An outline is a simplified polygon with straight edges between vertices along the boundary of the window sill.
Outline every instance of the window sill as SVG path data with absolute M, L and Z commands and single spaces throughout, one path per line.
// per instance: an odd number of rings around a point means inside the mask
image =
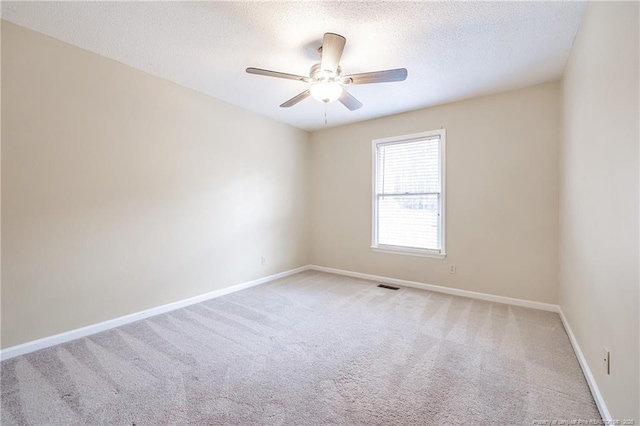
M 377 252 L 396 254 L 413 256 L 424 257 L 439 259 L 446 259 L 446 253 L 429 251 L 416 249 L 405 248 L 387 247 L 371 246 L 371 250 Z

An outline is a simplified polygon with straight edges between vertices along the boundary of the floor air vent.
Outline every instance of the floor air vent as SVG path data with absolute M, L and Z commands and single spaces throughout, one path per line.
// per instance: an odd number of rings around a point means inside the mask
M 399 287 L 396 287 L 383 284 L 379 284 L 377 287 L 393 290 L 399 290 Z

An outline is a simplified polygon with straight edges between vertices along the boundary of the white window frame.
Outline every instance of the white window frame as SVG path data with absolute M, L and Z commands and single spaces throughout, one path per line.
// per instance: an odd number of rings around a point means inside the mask
M 386 138 L 376 139 L 372 141 L 372 237 L 371 251 L 426 257 L 441 259 L 446 259 L 446 216 L 445 212 L 446 208 L 446 175 L 445 171 L 446 163 L 446 129 L 442 129 Z M 440 191 L 440 208 L 439 212 L 440 226 L 439 240 L 440 250 L 410 248 L 406 247 L 378 244 L 377 237 L 378 196 L 376 187 L 377 177 L 377 147 L 380 145 L 386 145 L 396 143 L 403 143 L 436 137 L 434 136 L 438 136 L 440 141 L 439 158 L 439 169 L 441 186 Z

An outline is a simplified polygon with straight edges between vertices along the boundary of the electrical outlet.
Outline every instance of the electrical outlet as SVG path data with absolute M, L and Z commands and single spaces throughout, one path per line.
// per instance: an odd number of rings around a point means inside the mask
M 610 353 L 609 349 L 605 347 L 604 349 L 603 358 L 604 365 L 606 374 L 609 375 L 610 375 Z
M 265 265 L 266 261 L 266 258 L 265 257 L 261 257 L 261 265 Z
M 452 274 L 456 274 L 457 269 L 456 265 L 450 265 L 449 270 L 450 273 Z

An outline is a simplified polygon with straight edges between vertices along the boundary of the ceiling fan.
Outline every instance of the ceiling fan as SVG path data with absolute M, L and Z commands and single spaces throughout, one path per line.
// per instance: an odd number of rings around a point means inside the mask
M 402 81 L 407 78 L 407 70 L 404 68 L 347 75 L 343 76 L 339 63 L 347 40 L 342 36 L 332 33 L 324 33 L 322 46 L 318 49 L 321 55 L 321 62 L 312 66 L 308 77 L 250 67 L 246 69 L 247 73 L 279 78 L 296 80 L 310 84 L 309 88 L 280 105 L 280 107 L 288 108 L 311 96 L 313 98 L 325 104 L 338 100 L 351 111 L 359 109 L 363 104 L 343 88 L 350 85 Z

